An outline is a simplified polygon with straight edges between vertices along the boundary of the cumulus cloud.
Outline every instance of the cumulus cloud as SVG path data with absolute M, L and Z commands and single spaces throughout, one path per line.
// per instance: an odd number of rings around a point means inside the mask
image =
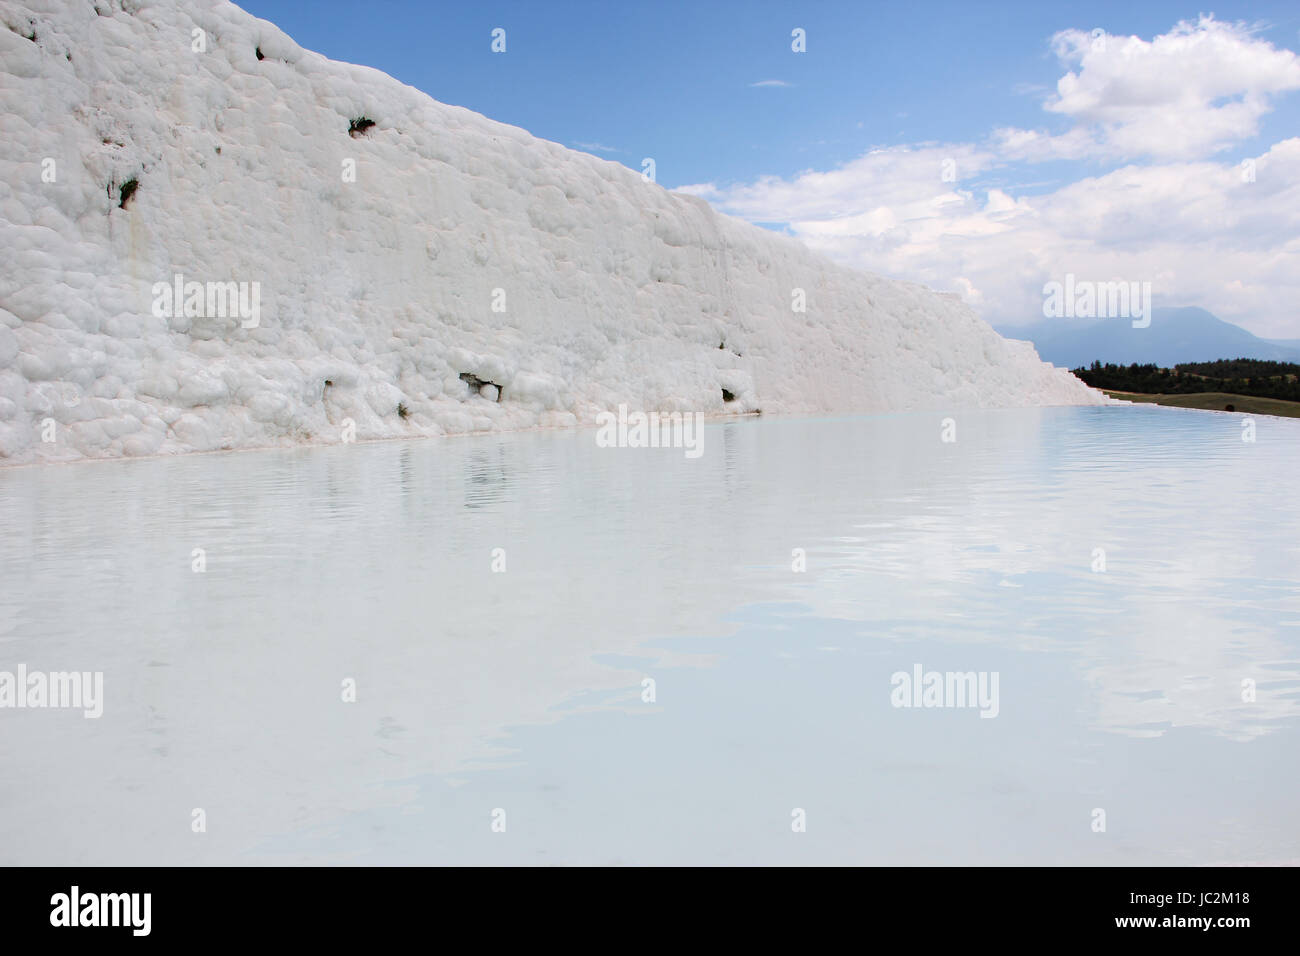
M 1247 27 L 1204 18 L 1149 41 L 1068 31 L 1057 34 L 1052 47 L 1070 69 L 1043 108 L 1075 124 L 1063 133 L 996 129 L 985 143 L 919 144 L 874 150 L 834 169 L 725 185 L 710 183 L 684 187 L 730 213 L 761 223 L 780 223 L 807 244 L 845 263 L 957 292 L 992 321 L 1026 322 L 1041 314 L 1043 284 L 1071 272 L 1081 279 L 1151 281 L 1158 304 L 1198 304 L 1269 337 L 1300 337 L 1300 322 L 1291 304 L 1300 298 L 1300 138 L 1287 139 L 1246 160 L 1221 156 L 1221 150 L 1252 136 L 1275 95 L 1300 88 L 1300 57 L 1259 40 Z M 1010 183 L 1031 180 L 1035 161 L 1082 159 L 1123 164 L 1032 195 Z
M 1203 17 L 1197 23 L 1183 22 L 1153 41 L 1068 30 L 1055 35 L 1051 46 L 1062 64 L 1072 68 L 1057 82 L 1056 93 L 1044 102 L 1045 110 L 1067 117 L 1075 126 L 1059 137 L 1012 129 L 1000 131 L 1004 148 L 1034 159 L 1041 150 L 1045 159 L 1099 154 L 1126 159 L 1139 157 L 1194 158 L 1221 150 L 1258 132 L 1258 120 L 1272 108 L 1272 96 L 1300 89 L 1300 56 L 1258 38 L 1248 27 Z

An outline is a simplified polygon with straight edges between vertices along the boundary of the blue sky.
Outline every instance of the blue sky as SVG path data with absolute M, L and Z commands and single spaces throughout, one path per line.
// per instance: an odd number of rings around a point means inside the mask
M 1016 216 L 1026 255 L 1039 257 L 1035 269 L 1102 276 L 1125 261 L 1125 246 L 1144 232 L 1070 237 L 1064 229 L 1044 260 L 1042 222 L 1078 198 L 1068 187 L 1127 169 L 1153 169 L 1143 188 L 1154 197 L 1179 176 L 1203 181 L 1207 162 L 1226 170 L 1300 134 L 1300 99 L 1285 52 L 1300 50 L 1300 3 L 1218 4 L 1203 43 L 1179 60 L 1176 24 L 1197 22 L 1203 10 L 1181 3 L 669 3 L 656 4 L 370 2 L 247 0 L 240 5 L 279 26 L 301 45 L 330 57 L 376 67 L 435 97 L 639 169 L 643 157 L 654 157 L 658 182 L 669 188 L 687 187 L 725 211 L 788 231 L 843 262 L 954 289 L 995 322 L 1032 318 L 1034 276 L 1014 284 L 995 274 L 998 263 L 1018 254 L 1003 233 Z M 1300 337 L 1300 320 L 1266 305 L 1280 293 L 1276 262 L 1258 276 L 1235 265 L 1209 277 L 1190 249 L 1141 263 L 1150 274 L 1184 257 L 1158 287 L 1157 302 L 1202 305 L 1263 335 Z M 882 210 L 890 193 L 908 194 L 937 162 L 954 157 L 958 181 L 933 192 L 955 191 L 936 228 L 909 226 L 932 216 L 920 205 Z M 1263 249 L 1248 223 L 1238 223 L 1221 260 L 1285 257 L 1284 273 L 1300 285 L 1285 221 L 1266 226 L 1276 248 Z M 1060 56 L 1061 32 L 1100 30 L 1111 40 L 1110 54 Z M 1044 106 L 1070 71 L 1097 79 L 1100 107 L 1091 93 L 1053 109 Z M 1117 74 L 1144 51 L 1171 61 L 1128 82 Z M 995 130 L 1029 131 L 1048 140 L 1011 149 Z M 1131 211 L 1126 220 L 1169 221 L 1160 207 Z M 1187 130 L 1231 127 L 1220 135 L 1161 131 L 1184 120 Z M 506 54 L 489 49 L 494 27 L 506 29 Z M 807 32 L 807 53 L 791 52 L 793 27 Z M 1125 196 L 1135 185 L 1110 179 L 1102 192 Z M 1154 45 L 1163 36 L 1168 44 L 1122 53 L 1123 39 Z M 1295 198 L 1286 189 L 1267 195 L 1266 207 Z M 1245 118 L 1222 108 L 1236 101 L 1250 104 Z M 831 192 L 819 175 L 838 170 Z M 1199 235 L 1215 223 L 1204 219 L 1189 230 Z M 1290 168 L 1290 152 L 1268 169 Z M 1115 219 L 1113 200 L 1102 218 Z M 1096 208 L 1069 215 L 1096 217 Z M 912 157 L 906 168 L 889 160 Z

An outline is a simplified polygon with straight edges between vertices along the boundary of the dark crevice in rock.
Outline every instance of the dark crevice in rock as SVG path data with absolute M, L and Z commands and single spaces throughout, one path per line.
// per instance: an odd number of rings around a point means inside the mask
M 477 392 L 485 385 L 491 385 L 497 389 L 497 401 L 499 402 L 503 393 L 503 387 L 493 382 L 481 379 L 472 373 L 466 372 L 458 374 L 461 381 L 465 381 L 472 391 Z
M 137 190 L 139 184 L 137 179 L 133 177 L 122 184 L 120 191 L 120 199 L 119 208 L 125 209 Z

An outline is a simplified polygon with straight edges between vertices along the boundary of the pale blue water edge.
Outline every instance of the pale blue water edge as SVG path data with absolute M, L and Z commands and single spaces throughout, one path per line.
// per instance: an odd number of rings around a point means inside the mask
M 96 721 L 71 710 L 0 709 L 0 863 L 1021 863 L 1176 864 L 1300 861 L 1297 756 L 1300 752 L 1300 421 L 1256 416 L 1256 442 L 1242 442 L 1242 416 L 1138 406 L 955 413 L 957 442 L 941 442 L 940 414 L 710 423 L 698 460 L 673 449 L 599 449 L 588 430 L 0 470 L 0 669 L 103 671 L 104 715 Z M 998 673 L 998 710 L 893 707 L 891 674 L 924 670 Z M 205 549 L 207 572 L 192 572 L 193 548 Z M 794 548 L 806 551 L 807 572 L 792 571 Z M 206 833 L 192 832 L 193 809 L 205 811 Z M 493 572 L 493 548 L 504 548 L 506 572 Z M 341 700 L 347 678 L 357 681 L 356 703 Z M 644 679 L 654 679 L 655 702 L 642 702 Z

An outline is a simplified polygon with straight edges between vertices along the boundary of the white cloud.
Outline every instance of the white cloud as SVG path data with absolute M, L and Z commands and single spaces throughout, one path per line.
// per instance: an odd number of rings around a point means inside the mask
M 769 79 L 756 82 L 749 84 L 750 87 L 789 87 L 793 85 L 785 81 L 774 79 Z
M 793 234 L 833 257 L 871 270 L 914 279 L 940 289 L 960 292 L 990 319 L 1023 323 L 1040 315 L 1043 282 L 1072 273 L 1081 278 L 1150 281 L 1161 304 L 1199 304 L 1264 336 L 1297 337 L 1295 301 L 1300 300 L 1300 138 L 1280 142 L 1255 160 L 1256 181 L 1244 182 L 1239 164 L 1207 162 L 1125 167 L 1097 177 L 1081 180 L 1042 196 L 1016 198 L 991 188 L 982 200 L 973 190 L 930 188 L 928 197 L 913 193 L 915 180 L 901 183 L 902 202 L 879 203 L 869 200 L 861 212 L 828 218 L 795 218 L 788 223 Z
M 592 142 L 586 142 L 574 141 L 571 145 L 578 148 L 594 152 L 615 153 L 623 152 L 621 150 L 598 143 Z
M 1025 322 L 1041 314 L 1043 283 L 1071 271 L 1079 278 L 1151 281 L 1158 304 L 1198 304 L 1265 337 L 1300 338 L 1300 316 L 1292 303 L 1300 300 L 1300 138 L 1283 140 L 1254 158 L 1254 182 L 1243 177 L 1239 158 L 1214 154 L 1253 133 L 1271 95 L 1300 87 L 1300 57 L 1261 42 L 1244 27 L 1203 19 L 1194 25 L 1182 24 L 1154 41 L 1109 37 L 1095 50 L 1092 35 L 1069 30 L 1053 39 L 1059 56 L 1075 66 L 1044 107 L 1077 123 L 1057 135 L 1021 130 L 997 130 L 987 144 L 923 144 L 874 150 L 830 171 L 808 170 L 789 178 L 767 177 L 738 185 L 699 184 L 683 189 L 756 223 L 782 223 L 805 243 L 845 263 L 957 292 L 992 321 Z M 1142 160 L 1062 185 L 1038 195 L 1023 195 L 1006 183 L 1033 181 L 1033 160 L 1140 156 Z
M 1069 70 L 1057 83 L 1056 93 L 1044 102 L 1044 109 L 1067 118 L 1075 125 L 1062 135 L 1011 129 L 998 131 L 1003 151 L 1029 159 L 1074 158 L 1095 155 L 1124 159 L 1143 157 L 1198 159 L 1255 135 L 1260 118 L 1272 109 L 1272 97 L 1300 88 L 1300 56 L 1260 39 L 1246 26 L 1203 17 L 1195 23 L 1183 22 L 1151 41 L 1071 30 L 1058 32 L 1052 42 L 1054 53 Z
M 714 184 L 685 186 L 681 189 L 722 205 L 730 212 L 752 220 L 781 222 L 832 219 L 884 206 L 903 210 L 900 215 L 908 219 L 925 215 L 924 208 L 935 201 L 936 192 L 942 192 L 944 162 L 951 159 L 957 178 L 967 178 L 992 166 L 994 155 L 969 145 L 942 147 L 931 144 L 875 150 L 827 173 L 809 170 L 789 180 L 766 176 L 751 184 L 721 189 Z

